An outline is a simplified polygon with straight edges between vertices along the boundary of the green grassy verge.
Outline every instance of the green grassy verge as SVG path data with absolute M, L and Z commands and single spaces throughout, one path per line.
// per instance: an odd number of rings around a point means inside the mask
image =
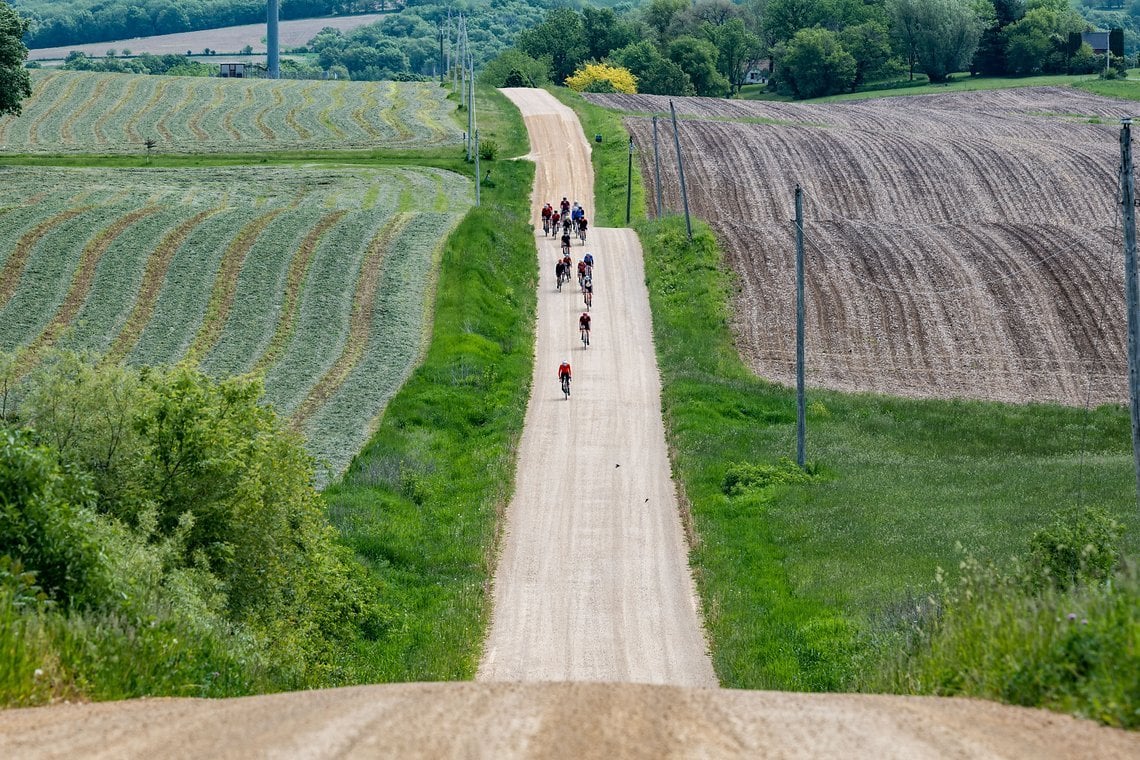
M 1045 75 L 1025 77 L 974 77 L 964 72 L 955 75 L 951 82 L 940 84 L 931 84 L 924 75 L 916 75 L 914 81 L 904 79 L 870 84 L 854 92 L 794 102 L 832 102 L 907 95 L 925 95 L 942 93 L 1027 87 L 1081 85 L 1098 81 L 1097 75 Z M 763 100 L 792 101 L 790 97 L 767 92 L 762 85 L 747 85 L 741 89 L 740 97 L 744 99 Z
M 473 210 L 450 238 L 444 251 L 436 300 L 433 339 L 424 362 L 388 406 L 378 430 L 341 481 L 325 490 L 332 522 L 374 575 L 381 596 L 400 620 L 382 639 L 361 646 L 358 670 L 374 681 L 469 679 L 476 669 L 488 611 L 486 589 L 492 569 L 498 515 L 508 501 L 513 480 L 514 448 L 521 433 L 532 369 L 536 279 L 536 260 L 528 204 L 533 178 L 532 163 L 495 162 L 492 188 L 484 187 L 483 207 Z
M 595 177 L 595 206 L 593 226 L 626 227 L 626 214 L 629 134 L 624 128 L 620 114 L 589 103 L 574 91 L 563 87 L 549 87 L 550 91 L 563 103 L 575 111 L 592 146 L 592 160 Z M 634 156 L 631 211 L 631 221 L 643 220 L 646 215 L 645 191 L 638 167 L 638 158 Z M 653 150 L 650 146 L 634 146 L 638 150 Z M 595 134 L 603 137 L 601 144 L 594 140 Z
M 959 542 L 983 559 L 1003 559 L 1022 550 L 1030 534 L 1050 520 L 1052 510 L 1078 502 L 1101 505 L 1126 525 L 1126 548 L 1136 550 L 1140 526 L 1136 513 L 1127 412 L 1117 407 L 1084 410 L 1042 405 L 1019 406 L 967 401 L 917 401 L 812 390 L 809 395 L 808 450 L 819 474 L 798 484 L 780 458 L 794 455 L 794 393 L 753 377 L 737 356 L 728 324 L 732 276 L 724 270 L 714 237 L 702 226 L 691 244 L 678 218 L 640 226 L 646 259 L 656 264 L 647 271 L 663 385 L 663 405 L 676 472 L 690 501 L 697 540 L 692 554 L 719 676 L 726 687 L 814 690 L 850 688 L 863 666 L 870 638 L 880 629 L 893 629 L 913 598 L 930 590 L 938 567 L 957 568 Z
M 1128 72 L 1130 78 L 1108 80 L 1093 78 L 1073 85 L 1079 89 L 1103 96 L 1131 100 L 1140 100 L 1140 79 L 1136 78 L 1140 75 L 1140 69 L 1133 69 Z

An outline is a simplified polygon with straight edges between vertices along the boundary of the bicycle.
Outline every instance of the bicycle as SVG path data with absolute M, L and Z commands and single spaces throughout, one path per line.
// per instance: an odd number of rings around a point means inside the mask
M 550 217 L 543 217 L 543 230 L 544 236 L 549 234 L 550 224 Z
M 561 379 L 561 383 L 562 391 L 564 394 L 564 399 L 568 399 L 570 396 L 570 377 L 565 375 Z
M 563 255 L 567 257 L 570 253 L 570 242 L 563 240 L 561 246 Z
M 584 293 L 584 301 L 587 312 L 592 308 L 592 290 L 586 290 Z
M 583 346 L 583 350 L 587 349 L 590 344 L 590 340 L 589 335 L 590 331 L 589 328 L 580 328 L 580 338 L 582 342 Z

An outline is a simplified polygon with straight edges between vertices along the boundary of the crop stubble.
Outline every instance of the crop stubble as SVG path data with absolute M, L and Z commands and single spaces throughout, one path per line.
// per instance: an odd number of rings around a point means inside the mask
M 0 167 L 4 183 L 21 202 L 0 207 L 1 310 L 14 318 L 0 320 L 0 350 L 16 352 L 21 374 L 35 366 L 52 345 L 94 351 L 107 359 L 144 363 L 190 359 L 216 375 L 256 369 L 265 376 L 267 398 L 280 400 L 286 414 L 303 404 L 298 421 L 313 451 L 334 474 L 345 467 L 419 354 L 432 271 L 440 243 L 470 204 L 470 181 L 442 170 L 401 168 L 375 170 L 242 168 L 122 170 Z M 441 203 L 451 211 L 436 213 Z
M 22 117 L 0 117 L 0 149 L 10 153 L 86 153 L 117 154 L 142 152 L 145 140 L 154 139 L 162 153 L 247 152 L 318 149 L 412 148 L 459 144 L 462 134 L 451 115 L 455 107 L 436 84 L 418 82 L 314 82 L 173 77 L 64 71 L 33 71 L 33 95 L 24 102 Z
M 728 264 L 740 276 L 733 321 L 742 353 L 760 375 L 788 384 L 795 380 L 793 187 L 804 187 L 807 283 L 807 360 L 809 383 L 835 389 L 920 397 L 966 397 L 1015 402 L 1052 401 L 1076 405 L 1124 401 L 1126 387 L 1122 271 L 1116 198 L 1118 139 L 1111 115 L 1128 112 L 1127 104 L 1063 88 L 1029 88 L 818 105 L 677 99 L 682 147 L 693 213 L 709 221 L 725 247 Z M 665 208 L 675 212 L 682 207 L 668 119 L 659 124 Z M 627 116 L 626 123 L 636 141 L 644 175 L 653 182 L 652 125 L 646 116 Z M 668 110 L 667 100 L 656 96 L 589 96 L 601 104 L 640 114 Z

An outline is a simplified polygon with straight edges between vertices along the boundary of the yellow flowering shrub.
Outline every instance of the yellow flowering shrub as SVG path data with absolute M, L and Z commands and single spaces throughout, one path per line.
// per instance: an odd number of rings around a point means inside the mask
M 613 92 L 629 94 L 635 94 L 637 90 L 637 79 L 628 69 L 603 63 L 588 63 L 578 68 L 576 72 L 565 80 L 568 86 L 578 92 Z

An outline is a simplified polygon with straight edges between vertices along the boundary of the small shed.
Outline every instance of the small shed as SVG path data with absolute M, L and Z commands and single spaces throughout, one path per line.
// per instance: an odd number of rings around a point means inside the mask
M 769 70 L 766 68 L 751 68 L 745 73 L 744 84 L 759 84 L 763 85 L 767 84 L 769 77 Z
M 219 64 L 219 72 L 218 76 L 222 78 L 245 78 L 245 62 L 224 62 Z

